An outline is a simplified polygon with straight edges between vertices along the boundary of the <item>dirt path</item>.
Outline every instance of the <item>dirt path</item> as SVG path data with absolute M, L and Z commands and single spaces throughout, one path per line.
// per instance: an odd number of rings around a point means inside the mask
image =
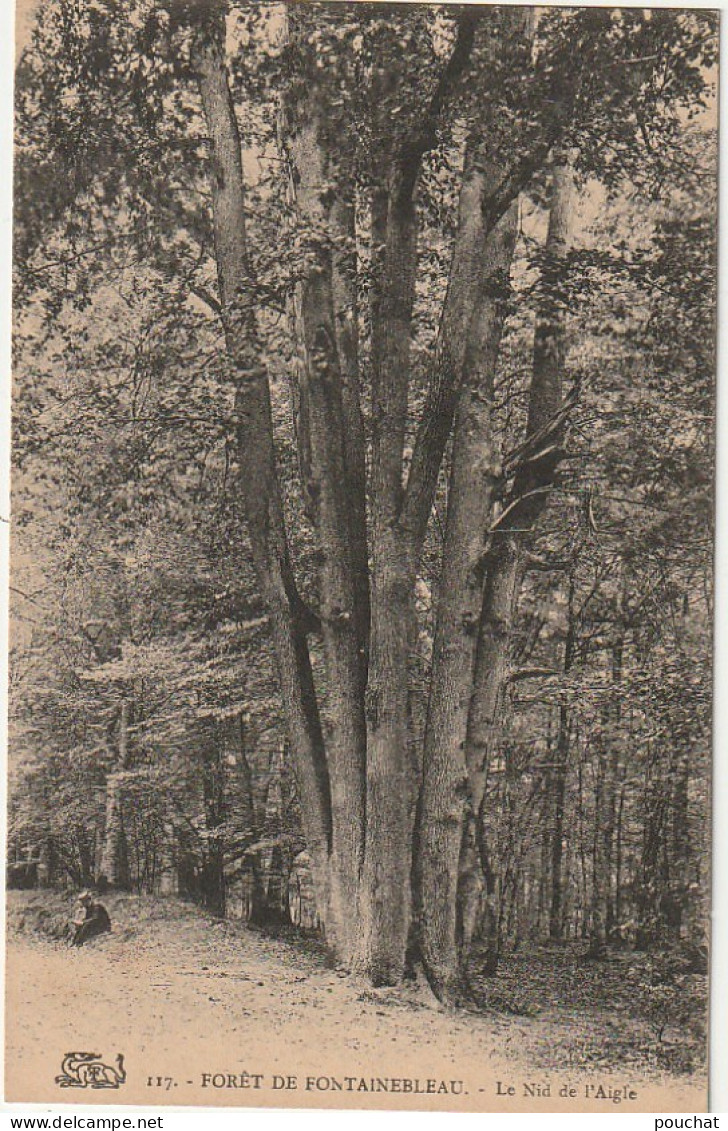
M 646 1079 L 633 1070 L 584 1072 L 565 1054 L 562 1069 L 543 1070 L 539 1050 L 564 1040 L 563 1027 L 578 1029 L 578 1018 L 532 1019 L 444 1012 L 422 1005 L 395 991 L 372 992 L 328 967 L 322 957 L 295 944 L 247 931 L 234 924 L 213 924 L 184 907 L 172 918 L 152 918 L 143 928 L 116 927 L 115 933 L 76 951 L 25 935 L 12 935 L 7 947 L 7 1008 L 6 1095 L 7 1100 L 242 1105 L 422 1107 L 490 1111 L 534 1106 L 540 1110 L 615 1110 L 614 1093 L 619 1093 L 620 1110 L 704 1111 L 704 1082 Z M 71 1050 L 95 1052 L 108 1064 L 123 1052 L 127 1077 L 119 1090 L 60 1089 L 54 1081 L 64 1055 Z M 296 1087 L 275 1088 L 276 1079 L 296 1077 Z M 601 1086 L 605 1095 L 598 1099 L 584 1090 Z M 565 1098 L 559 1091 L 571 1087 L 577 1095 Z

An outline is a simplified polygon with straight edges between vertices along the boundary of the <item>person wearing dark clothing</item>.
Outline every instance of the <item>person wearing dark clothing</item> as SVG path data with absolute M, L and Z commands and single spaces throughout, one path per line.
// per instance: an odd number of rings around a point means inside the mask
M 71 923 L 71 946 L 81 946 L 92 937 L 111 930 L 111 923 L 109 915 L 105 907 L 93 899 L 91 892 L 85 891 L 78 896 L 78 907 Z

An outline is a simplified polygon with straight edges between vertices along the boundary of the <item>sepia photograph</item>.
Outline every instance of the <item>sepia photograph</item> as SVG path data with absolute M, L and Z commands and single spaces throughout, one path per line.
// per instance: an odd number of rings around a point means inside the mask
M 17 0 L 13 147 L 12 390 L 5 968 L 5 1098 L 9 1103 L 587 1113 L 707 1112 L 711 905 L 719 20 L 717 9 L 297 0 Z

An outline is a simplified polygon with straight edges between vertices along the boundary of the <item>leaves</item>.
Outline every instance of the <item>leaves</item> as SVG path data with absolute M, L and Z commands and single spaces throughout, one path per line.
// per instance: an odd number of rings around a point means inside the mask
M 520 224 L 492 405 L 494 443 L 503 480 L 492 525 L 504 514 L 525 435 L 535 319 L 549 312 L 564 319 L 570 414 L 560 466 L 532 540 L 536 558 L 567 564 L 526 573 L 511 650 L 511 669 L 526 676 L 508 682 L 487 793 L 502 867 L 505 934 L 516 939 L 522 913 L 538 926 L 544 920 L 543 865 L 562 711 L 568 720 L 566 782 L 569 917 L 575 931 L 584 923 L 593 880 L 594 826 L 612 764 L 623 857 L 609 881 L 644 923 L 659 891 L 684 890 L 688 873 L 703 876 L 705 847 L 697 835 L 708 762 L 715 271 L 715 13 L 669 9 L 458 9 L 421 5 L 388 9 L 367 5 L 288 5 L 285 18 L 297 34 L 283 35 L 276 5 L 233 5 L 227 16 L 227 66 L 243 143 L 250 270 L 237 302 L 256 311 L 296 582 L 304 600 L 316 613 L 319 551 L 306 510 L 296 372 L 301 352 L 293 296 L 318 263 L 347 260 L 347 325 L 358 338 L 365 439 L 371 434 L 371 300 L 377 294 L 379 249 L 371 225 L 372 188 L 387 188 L 392 168 L 416 175 L 417 265 L 403 479 L 426 401 L 458 225 L 465 145 L 504 172 L 482 209 L 488 226 L 520 197 Z M 210 210 L 211 154 L 190 62 L 191 31 L 188 5 L 141 0 L 55 0 L 44 5 L 17 74 L 15 479 L 13 836 L 51 835 L 75 875 L 88 868 L 104 818 L 104 784 L 117 763 L 122 694 L 134 701 L 124 785 L 134 825 L 138 883 L 151 883 L 169 806 L 198 867 L 219 846 L 230 859 L 297 842 L 297 803 L 289 766 L 270 772 L 285 729 L 267 617 L 241 512 L 234 371 L 225 349 Z M 420 566 L 416 656 L 411 667 L 414 720 L 428 689 L 447 505 L 444 468 Z M 295 209 L 291 161 L 280 141 L 280 114 L 294 127 L 315 89 L 326 161 L 315 221 Z M 575 247 L 558 257 L 544 252 L 552 158 L 575 162 L 581 182 Z M 333 689 L 320 644 L 311 636 L 311 660 L 324 723 Z M 328 214 L 343 199 L 354 208 L 354 235 L 333 231 Z M 466 21 L 468 50 L 448 72 Z M 282 778 L 286 787 L 267 816 L 268 793 Z M 680 821 L 691 829 L 691 847 L 681 841 Z

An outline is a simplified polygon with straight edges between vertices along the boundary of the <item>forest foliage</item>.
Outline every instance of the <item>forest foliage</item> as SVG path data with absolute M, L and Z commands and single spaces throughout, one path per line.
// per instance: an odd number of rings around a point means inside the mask
M 504 950 L 531 939 L 581 939 L 594 957 L 615 946 L 703 945 L 707 911 L 712 589 L 717 25 L 714 14 L 700 10 L 219 3 L 211 0 L 54 0 L 40 7 L 31 44 L 17 61 L 10 840 L 17 860 L 39 861 L 47 879 L 189 893 L 218 914 L 284 915 L 323 930 L 340 963 L 384 984 L 421 970 L 438 997 L 460 1000 Z

